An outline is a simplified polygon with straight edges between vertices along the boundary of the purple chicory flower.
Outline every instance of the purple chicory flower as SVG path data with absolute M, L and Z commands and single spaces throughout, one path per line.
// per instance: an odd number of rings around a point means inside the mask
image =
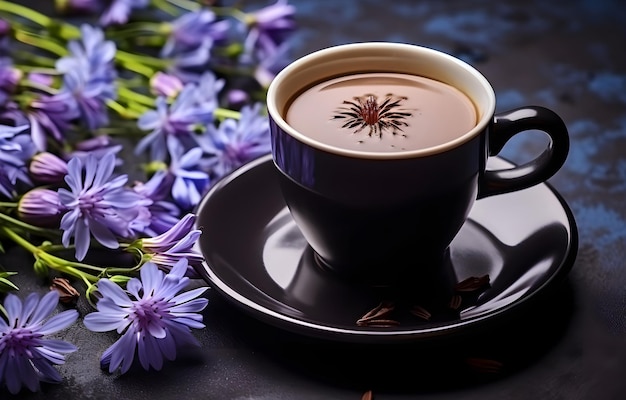
M 289 48 L 288 39 L 296 27 L 294 16 L 296 11 L 295 6 L 287 4 L 287 0 L 278 0 L 273 4 L 250 14 L 248 25 L 249 30 L 244 42 L 244 51 L 240 59 L 241 63 L 256 65 L 254 76 L 262 87 L 267 87 L 278 71 L 285 67 L 289 61 L 288 52 Z
M 277 48 L 283 44 L 289 36 L 296 28 L 296 24 L 294 18 L 296 10 L 295 6 L 288 4 L 288 0 L 277 0 L 273 5 L 267 6 L 250 14 L 249 31 L 244 43 L 245 53 L 249 55 L 256 54 L 258 59 L 262 59 L 275 53 Z
M 171 23 L 171 32 L 161 51 L 161 56 L 168 57 L 198 49 L 209 39 L 211 43 L 222 41 L 226 38 L 230 23 L 230 20 L 218 20 L 214 12 L 206 9 L 202 9 L 195 11 L 191 11 L 183 14 Z
M 167 141 L 169 137 L 184 142 L 194 142 L 193 137 L 196 129 L 212 122 L 215 105 L 207 102 L 198 102 L 197 85 L 193 84 L 187 84 L 169 107 L 166 98 L 161 96 L 156 98 L 156 110 L 150 110 L 141 115 L 138 120 L 138 127 L 143 130 L 150 130 L 151 132 L 140 140 L 135 149 L 135 153 L 139 154 L 149 148 L 151 160 L 163 161 L 168 157 Z
M 108 8 L 103 13 L 100 18 L 100 24 L 104 26 L 115 25 L 122 25 L 127 22 L 133 9 L 140 9 L 144 8 L 149 4 L 149 0 L 111 0 Z
M 169 170 L 174 177 L 174 181 L 172 187 L 172 196 L 177 204 L 184 210 L 189 210 L 198 204 L 204 192 L 208 187 L 210 182 L 210 176 L 205 172 L 200 169 L 200 162 L 202 158 L 203 152 L 200 147 L 194 147 L 185 152 L 183 147 L 178 141 L 172 140 L 168 140 L 168 147 L 171 159 Z
M 149 256 L 150 261 L 156 264 L 162 269 L 169 270 L 181 259 L 186 259 L 188 263 L 188 269 L 185 276 L 198 277 L 194 268 L 201 267 L 204 258 L 194 247 L 202 232 L 198 229 L 194 229 L 196 218 L 196 214 L 188 213 L 177 223 L 169 230 L 160 235 L 153 237 L 139 239 L 136 243 L 137 247 L 145 254 Z
M 35 152 L 34 145 L 29 135 L 21 133 L 28 129 L 28 125 L 23 125 L 15 127 L 3 125 L 0 125 L 0 194 L 12 199 L 18 181 L 30 186 L 32 183 L 28 174 L 27 162 Z
M 69 53 L 68 55 L 57 60 L 55 66 L 58 71 L 64 73 L 70 72 L 75 69 L 85 70 L 89 72 L 92 77 L 97 80 L 110 81 L 116 78 L 117 73 L 113 67 L 114 58 L 117 50 L 114 41 L 106 40 L 104 32 L 101 28 L 92 26 L 88 24 L 84 24 L 80 26 L 81 35 L 80 40 L 72 40 L 67 45 Z
M 273 4 L 262 8 L 252 13 L 251 24 L 254 28 L 258 29 L 260 33 L 269 37 L 275 42 L 279 42 L 282 36 L 285 31 L 290 32 L 296 29 L 296 25 L 294 19 L 296 9 L 294 5 L 288 4 L 288 0 L 278 0 Z
M 148 207 L 150 214 L 150 224 L 143 233 L 153 237 L 167 231 L 175 225 L 179 221 L 180 211 L 179 207 L 169 199 L 174 178 L 167 170 L 159 170 L 153 174 L 147 182 L 136 182 L 132 189 L 152 202 Z
M 25 131 L 30 126 L 26 125 L 15 126 L 1 125 L 0 123 L 0 149 L 7 151 L 12 150 L 16 150 L 19 148 L 15 146 L 17 145 L 11 143 L 11 139 L 13 139 L 16 135 Z
M 117 75 L 113 62 L 117 50 L 114 42 L 106 40 L 102 30 L 84 23 L 81 27 L 81 41 L 70 41 L 68 45 L 69 55 L 56 61 L 56 69 L 63 74 L 64 90 L 70 92 L 85 125 L 91 130 L 104 126 L 108 123 L 108 118 L 106 101 L 116 98 L 115 79 Z
M 63 214 L 67 209 L 60 201 L 58 193 L 54 190 L 38 187 L 25 193 L 20 199 L 18 203 L 18 214 L 21 220 L 36 226 L 54 228 L 58 228 Z
M 212 177 L 220 178 L 247 162 L 262 155 L 270 152 L 269 124 L 266 117 L 260 114 L 261 104 L 257 103 L 253 106 L 244 106 L 241 110 L 241 118 L 237 121 L 233 119 L 227 119 L 221 122 L 218 128 L 211 127 L 202 135 L 198 139 L 198 143 L 206 154 L 203 160 L 203 169 L 211 171 Z
M 62 217 L 60 227 L 63 231 L 62 242 L 65 247 L 69 247 L 72 236 L 76 249 L 76 258 L 81 261 L 85 256 L 89 248 L 91 235 L 103 246 L 114 249 L 119 247 L 118 237 L 131 238 L 135 236 L 137 231 L 142 231 L 149 223 L 149 213 L 146 208 L 147 201 L 143 196 L 124 186 L 128 180 L 127 175 L 113 176 L 113 172 L 115 165 L 115 155 L 109 152 L 100 158 L 90 154 L 84 161 L 79 158 L 72 158 L 68 163 L 68 175 L 64 178 L 70 190 L 63 188 L 57 189 L 61 202 L 68 210 Z
M 218 79 L 214 73 L 210 71 L 206 71 L 201 75 L 196 83 L 196 89 L 194 90 L 195 100 L 198 104 L 207 109 L 215 110 L 219 105 L 219 101 L 218 96 L 224 87 L 226 83 L 224 79 Z
M 64 78 L 65 89 L 72 93 L 80 114 L 81 120 L 90 131 L 107 125 L 109 121 L 106 101 L 115 98 L 110 94 L 113 83 L 93 80 L 84 73 L 84 71 L 76 69 L 69 72 L 65 73 Z
M 187 261 L 181 258 L 167 274 L 158 269 L 157 265 L 151 262 L 144 264 L 140 271 L 140 278 L 132 278 L 128 281 L 125 292 L 121 287 L 107 279 L 101 279 L 98 283 L 98 290 L 103 297 L 96 303 L 97 311 L 85 316 L 84 323 L 88 330 L 99 332 L 105 332 L 114 330 L 123 335 L 101 355 L 101 366 L 111 373 L 119 369 L 122 374 L 126 373 L 132 364 L 136 354 L 142 367 L 147 370 L 151 368 L 158 370 L 162 368 L 164 359 L 174 360 L 179 347 L 185 345 L 199 345 L 190 328 L 200 329 L 206 327 L 202 322 L 203 317 L 200 313 L 206 306 L 209 301 L 205 298 L 197 298 L 208 289 L 203 287 L 180 293 L 188 286 L 189 278 L 184 276 L 187 269 Z
M 50 317 L 58 303 L 59 296 L 57 292 L 49 292 L 40 299 L 36 293 L 30 293 L 23 302 L 14 294 L 8 294 L 4 302 L 7 320 L 0 318 L 0 384 L 5 385 L 10 393 L 16 394 L 24 387 L 34 392 L 38 391 L 40 382 L 60 383 L 62 379 L 60 375 L 53 365 L 59 365 L 65 362 L 65 355 L 78 349 L 70 343 L 56 339 L 46 339 L 45 336 L 55 333 L 70 326 L 78 318 L 78 312 L 73 309 L 63 311 Z
M 65 132 L 69 130 L 73 121 L 80 116 L 80 112 L 70 92 L 65 91 L 61 91 L 54 95 L 41 95 L 37 98 L 31 101 L 27 108 L 26 113 L 29 122 L 31 126 L 31 132 L 32 140 L 39 151 L 45 151 L 47 148 L 47 141 L 49 137 L 61 143 L 65 137 Z
M 258 83 L 263 87 L 267 88 L 278 72 L 284 68 L 290 62 L 290 57 L 288 53 L 290 46 L 286 43 L 284 43 L 279 46 L 270 54 L 261 57 L 254 71 L 253 75 Z
M 179 77 L 184 83 L 192 83 L 197 81 L 203 72 L 207 69 L 207 65 L 211 58 L 211 54 L 214 43 L 211 38 L 205 38 L 200 45 L 196 48 L 175 54 L 171 59 L 171 63 L 168 68 L 168 72 L 175 76 Z
M 19 81 L 22 78 L 23 74 L 20 70 L 14 67 L 13 66 L 10 58 L 6 57 L 0 57 L 0 106 L 4 105 L 15 90 Z

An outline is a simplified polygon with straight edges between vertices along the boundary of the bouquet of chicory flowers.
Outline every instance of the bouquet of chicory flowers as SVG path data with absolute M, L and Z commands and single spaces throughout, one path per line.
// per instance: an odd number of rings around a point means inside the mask
M 51 291 L 40 298 L 35 292 L 20 298 L 10 265 L 0 265 L 0 388 L 16 394 L 24 387 L 36 392 L 40 382 L 60 382 L 62 378 L 53 365 L 65 362 L 65 355 L 77 349 L 70 343 L 45 337 L 73 325 L 79 316 L 75 307 L 56 312 L 59 300 L 71 306 L 82 293 L 94 310 L 81 318 L 87 329 L 97 332 L 116 330 L 121 336 L 101 357 L 101 365 L 110 372 L 127 372 L 136 358 L 144 369 L 160 369 L 164 361 L 174 359 L 179 345 L 198 344 L 190 329 L 204 328 L 201 312 L 206 307 L 205 286 L 186 290 L 204 260 L 194 246 L 202 231 L 196 226 L 194 210 L 203 195 L 216 181 L 252 159 L 269 152 L 269 127 L 263 101 L 268 83 L 287 62 L 290 36 L 295 30 L 294 7 L 281 0 L 254 10 L 197 0 L 58 0 L 53 17 L 10 1 L 0 1 L 0 250 L 7 246 L 20 246 L 31 252 L 35 273 L 49 282 Z M 88 257 L 98 251 L 101 257 Z

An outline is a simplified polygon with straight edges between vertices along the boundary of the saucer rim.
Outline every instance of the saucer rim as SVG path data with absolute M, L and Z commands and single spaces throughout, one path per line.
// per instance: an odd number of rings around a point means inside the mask
M 539 297 L 563 279 L 571 270 L 577 257 L 579 237 L 577 225 L 572 211 L 562 195 L 547 181 L 536 185 L 546 187 L 558 202 L 565 214 L 568 222 L 567 250 L 563 254 L 562 261 L 546 279 L 529 293 L 499 308 L 484 314 L 461 320 L 444 323 L 440 325 L 417 329 L 395 329 L 375 330 L 363 328 L 351 329 L 325 325 L 321 322 L 315 323 L 293 317 L 269 308 L 238 292 L 221 279 L 217 275 L 205 260 L 197 271 L 205 281 L 231 303 L 257 319 L 290 332 L 313 338 L 352 343 L 382 343 L 419 342 L 450 337 L 462 332 L 467 333 L 473 332 L 506 316 L 510 316 L 530 306 Z M 237 180 L 240 176 L 268 162 L 273 162 L 271 154 L 265 154 L 239 167 L 216 183 L 203 197 L 194 211 L 199 216 L 209 199 L 226 186 Z M 490 158 L 502 160 L 513 168 L 516 164 L 499 155 Z M 203 254 L 198 240 L 196 250 Z M 270 297 L 272 301 L 288 306 L 275 299 Z

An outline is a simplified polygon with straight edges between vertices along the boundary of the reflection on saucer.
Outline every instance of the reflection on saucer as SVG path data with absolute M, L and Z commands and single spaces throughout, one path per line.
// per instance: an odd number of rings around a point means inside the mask
M 271 157 L 267 155 L 242 167 L 217 185 L 205 196 L 198 209 L 198 225 L 204 229 L 198 246 L 205 256 L 204 278 L 225 297 L 257 318 L 284 329 L 312 337 L 350 342 L 385 343 L 449 337 L 454 334 L 482 328 L 485 324 L 521 308 L 539 293 L 549 288 L 567 274 L 573 263 L 577 249 L 577 232 L 572 213 L 558 194 L 546 184 L 516 192 L 476 201 L 468 220 L 450 246 L 449 260 L 440 284 L 441 289 L 429 291 L 415 282 L 407 282 L 402 299 L 418 300 L 422 309 L 413 310 L 417 314 L 389 324 L 356 324 L 364 315 L 389 297 L 387 292 L 349 282 L 318 266 L 311 250 L 292 219 L 281 195 Z M 455 284 L 468 278 L 489 276 L 489 285 L 469 301 L 453 302 L 456 312 L 435 314 L 429 311 L 428 304 L 436 304 L 443 297 L 449 305 Z M 489 161 L 493 167 L 506 167 L 512 165 L 498 157 Z M 432 318 L 421 318 L 430 313 Z M 252 208 L 249 201 L 255 199 Z
M 263 235 L 266 239 L 263 248 L 263 264 L 268 274 L 274 281 L 278 285 L 284 289 L 288 287 L 295 275 L 297 266 L 304 251 L 308 245 L 295 224 L 292 220 L 288 209 L 284 207 L 267 225 L 264 230 Z

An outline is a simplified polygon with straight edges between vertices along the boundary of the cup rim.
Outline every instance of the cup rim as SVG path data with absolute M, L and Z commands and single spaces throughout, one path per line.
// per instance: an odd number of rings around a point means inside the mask
M 321 49 L 308 54 L 294 61 L 281 70 L 270 83 L 266 95 L 266 104 L 270 118 L 287 134 L 308 145 L 326 152 L 354 158 L 379 159 L 402 159 L 422 157 L 441 153 L 457 147 L 477 136 L 487 128 L 488 124 L 492 121 L 495 110 L 495 94 L 493 88 L 484 75 L 471 65 L 445 52 L 414 44 L 389 42 L 360 42 L 332 46 Z M 388 152 L 361 151 L 343 148 L 327 144 L 311 138 L 301 133 L 289 125 L 279 110 L 277 98 L 279 88 L 282 82 L 292 74 L 312 64 L 321 57 L 331 57 L 342 58 L 341 54 L 351 50 L 364 51 L 370 51 L 374 53 L 410 52 L 418 56 L 435 58 L 461 69 L 470 75 L 481 88 L 486 96 L 485 104 L 480 107 L 480 117 L 472 129 L 450 141 L 442 144 L 422 149 Z M 476 108 L 479 108 L 474 97 L 462 90 L 470 99 Z M 316 82 L 309 82 L 305 87 Z

